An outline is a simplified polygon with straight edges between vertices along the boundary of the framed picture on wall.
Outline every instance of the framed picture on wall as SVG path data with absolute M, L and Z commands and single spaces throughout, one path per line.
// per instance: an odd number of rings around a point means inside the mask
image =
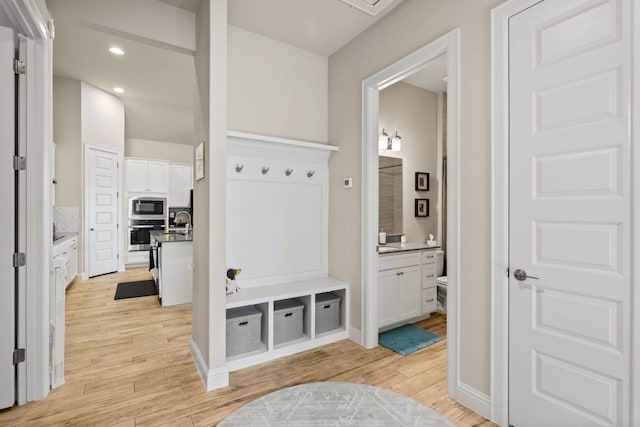
M 200 181 L 200 180 L 204 179 L 204 140 L 195 148 L 195 175 L 196 181 Z
M 429 199 L 415 199 L 415 217 L 428 217 L 429 215 Z
M 418 191 L 428 191 L 429 189 L 429 173 L 420 172 L 416 172 L 415 175 L 415 190 Z

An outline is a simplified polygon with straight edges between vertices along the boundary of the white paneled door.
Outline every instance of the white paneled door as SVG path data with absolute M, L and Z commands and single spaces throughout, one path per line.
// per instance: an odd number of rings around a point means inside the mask
M 117 271 L 118 265 L 118 154 L 108 152 L 93 148 L 88 148 L 88 167 L 85 173 L 89 175 L 88 201 L 89 219 L 89 277 Z
M 509 424 L 516 426 L 630 426 L 630 345 L 631 303 L 630 240 L 631 236 L 630 119 L 630 0 L 545 0 L 509 19 L 510 89 L 510 223 L 509 336 Z
M 3 278 L 0 282 L 0 409 L 12 406 L 16 400 L 15 389 L 16 372 L 13 362 L 13 352 L 16 347 L 16 296 L 15 292 L 16 280 L 16 270 L 13 266 L 12 258 L 15 250 L 15 234 L 17 225 L 15 221 L 15 174 L 13 166 L 13 157 L 16 151 L 15 138 L 15 75 L 13 71 L 13 59 L 15 55 L 14 34 L 11 29 L 0 27 L 0 180 L 3 184 L 3 207 L 0 211 L 0 220 L 8 234 L 0 241 L 0 269 L 3 273 Z

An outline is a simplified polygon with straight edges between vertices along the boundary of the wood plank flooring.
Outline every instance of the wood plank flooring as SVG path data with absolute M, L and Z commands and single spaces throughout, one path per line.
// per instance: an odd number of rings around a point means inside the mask
M 114 301 L 115 288 L 118 282 L 149 279 L 150 274 L 144 269 L 132 269 L 125 272 L 75 282 L 67 290 L 65 384 L 51 392 L 45 400 L 0 411 L 0 426 L 116 426 L 121 427 L 144 426 L 213 426 L 241 406 L 261 396 L 282 388 L 302 383 L 320 381 L 343 381 L 364 383 L 385 388 L 410 397 L 432 408 L 459 426 L 489 426 L 493 424 L 446 396 L 446 340 L 404 357 L 383 347 L 367 350 L 348 340 L 231 373 L 230 378 L 231 386 L 206 393 L 188 351 L 192 320 L 190 304 L 161 308 L 155 296 Z M 436 314 L 417 325 L 442 336 L 446 336 L 446 319 L 444 315 Z

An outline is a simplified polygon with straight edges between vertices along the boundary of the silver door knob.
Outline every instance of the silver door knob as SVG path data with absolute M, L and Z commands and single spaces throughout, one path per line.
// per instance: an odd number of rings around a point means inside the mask
M 527 279 L 534 279 L 538 280 L 539 279 L 538 277 L 528 276 L 526 272 L 527 271 L 525 271 L 521 269 L 516 269 L 514 272 L 514 278 L 519 281 L 523 281 Z

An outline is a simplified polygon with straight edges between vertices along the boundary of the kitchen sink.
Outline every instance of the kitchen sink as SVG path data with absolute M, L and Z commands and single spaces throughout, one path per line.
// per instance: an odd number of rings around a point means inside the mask
M 186 235 L 191 233 L 191 230 L 179 229 L 169 229 L 168 231 L 167 229 L 167 234 L 179 234 Z

